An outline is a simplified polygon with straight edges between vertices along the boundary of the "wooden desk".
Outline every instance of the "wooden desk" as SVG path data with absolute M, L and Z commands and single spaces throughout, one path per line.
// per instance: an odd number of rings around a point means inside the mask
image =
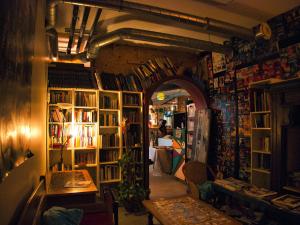
M 46 193 L 48 205 L 50 204 L 57 205 L 67 204 L 90 203 L 94 203 L 96 199 L 96 194 L 98 190 L 89 174 L 87 170 L 76 170 L 72 171 L 54 172 L 47 174 L 46 181 Z
M 149 225 L 153 225 L 152 218 L 155 217 L 161 224 L 166 225 L 209 225 L 213 224 L 218 225 L 241 225 L 240 223 L 231 218 L 224 214 L 220 211 L 207 204 L 202 201 L 193 199 L 189 196 L 184 196 L 180 197 L 158 200 L 147 200 L 143 201 L 143 205 L 148 209 L 149 213 L 148 221 Z

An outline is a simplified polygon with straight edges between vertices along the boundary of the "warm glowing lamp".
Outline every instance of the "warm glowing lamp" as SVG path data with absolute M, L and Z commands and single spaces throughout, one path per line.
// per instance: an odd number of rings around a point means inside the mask
M 65 146 L 68 142 L 71 137 L 72 136 L 67 136 L 67 138 L 65 142 L 64 141 L 64 123 L 66 122 L 65 119 L 65 114 L 68 109 L 72 108 L 72 104 L 68 103 L 57 103 L 57 107 L 61 110 L 62 110 L 62 124 L 63 122 L 62 129 L 61 143 L 60 156 L 60 161 L 58 165 L 58 169 L 59 171 L 63 171 L 63 151 Z
M 158 92 L 157 95 L 157 100 L 162 101 L 165 99 L 165 93 L 163 92 Z

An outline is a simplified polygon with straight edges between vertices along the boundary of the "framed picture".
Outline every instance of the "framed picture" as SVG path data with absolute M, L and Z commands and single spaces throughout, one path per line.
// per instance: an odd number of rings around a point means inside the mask
M 220 53 L 212 52 L 212 62 L 213 70 L 213 74 L 216 74 L 221 72 L 226 71 L 226 60 L 225 55 Z

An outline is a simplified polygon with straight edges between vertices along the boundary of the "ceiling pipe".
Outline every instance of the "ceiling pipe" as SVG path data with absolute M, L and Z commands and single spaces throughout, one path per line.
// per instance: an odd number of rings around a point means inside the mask
M 79 6 L 75 5 L 73 7 L 73 14 L 72 21 L 70 27 L 69 39 L 67 49 L 67 54 L 71 54 L 71 50 L 74 38 L 74 33 L 76 26 L 77 20 L 78 18 Z
M 81 25 L 80 30 L 79 37 L 77 43 L 76 53 L 78 54 L 80 50 L 80 48 L 83 38 L 85 30 L 86 25 L 89 15 L 90 11 L 90 7 L 85 7 L 83 16 Z M 75 31 L 74 29 L 73 33 Z
M 57 59 L 58 57 L 58 36 L 57 31 L 53 28 L 48 28 L 46 31 L 48 38 L 49 42 L 49 46 L 50 50 L 49 48 L 50 57 L 53 59 Z
M 89 43 L 91 39 L 94 34 L 94 32 L 96 28 L 98 21 L 102 12 L 102 9 L 98 9 L 93 22 L 89 35 L 89 36 L 86 43 L 85 50 L 86 51 L 87 51 L 89 44 Z
M 156 32 L 138 29 L 128 28 L 124 28 L 117 30 L 104 35 L 97 35 L 92 39 L 86 56 L 90 59 L 95 59 L 100 49 L 101 48 L 121 40 L 125 41 L 129 40 L 136 41 L 148 42 L 153 43 L 157 43 L 173 47 L 177 47 L 191 50 L 195 52 L 210 51 L 218 52 L 223 53 L 230 52 L 231 48 L 223 45 L 201 40 L 174 35 Z
M 203 29 L 204 31 L 209 32 L 221 33 L 222 35 L 226 34 L 231 37 L 234 36 L 249 40 L 254 39 L 254 35 L 252 29 L 250 29 L 215 19 L 205 17 L 201 17 L 188 14 L 176 11 L 148 5 L 137 3 L 125 1 L 115 0 L 50 0 L 48 9 L 49 19 L 49 24 L 53 26 L 55 25 L 56 13 L 55 6 L 59 3 L 74 4 L 72 5 L 87 6 L 101 8 L 106 8 L 118 11 L 125 11 L 123 12 L 146 14 L 156 16 L 187 24 L 194 25 Z

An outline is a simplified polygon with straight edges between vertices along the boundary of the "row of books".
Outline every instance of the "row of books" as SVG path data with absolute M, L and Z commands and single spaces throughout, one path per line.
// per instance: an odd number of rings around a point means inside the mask
M 71 122 L 72 120 L 72 112 L 70 111 L 66 111 L 65 115 L 64 113 L 57 108 L 53 109 L 50 109 L 49 114 L 49 122 L 58 122 L 62 123 L 64 119 L 64 122 Z
M 140 106 L 140 96 L 136 94 L 123 94 L 123 105 L 130 106 Z
M 76 92 L 75 95 L 75 105 L 78 106 L 91 107 L 95 107 L 96 105 L 96 94 L 94 93 L 80 92 Z
M 50 104 L 65 103 L 71 103 L 72 101 L 71 92 L 67 91 L 51 91 L 50 94 Z
M 253 168 L 257 169 L 270 170 L 271 166 L 271 160 L 269 155 L 261 154 L 253 154 L 252 157 L 252 163 Z
M 96 163 L 95 159 L 96 157 L 95 152 L 75 152 L 75 164 L 94 164 Z
M 263 91 L 261 91 L 258 90 L 253 92 L 253 106 L 252 108 L 254 112 L 265 111 L 269 111 L 270 109 L 270 94 L 262 90 Z
M 103 181 L 107 181 L 115 179 L 119 179 L 120 177 L 120 173 L 119 166 L 117 165 L 105 165 L 100 167 L 100 180 Z
M 113 150 L 101 150 L 100 153 L 100 162 L 104 162 L 107 161 L 105 162 L 117 161 L 119 157 L 119 150 L 117 149 Z
M 138 110 L 134 110 L 128 111 L 130 110 L 124 110 L 123 113 L 123 117 L 127 119 L 127 123 L 136 123 L 140 122 L 140 112 Z
M 82 125 L 76 125 L 75 127 L 74 125 L 73 133 L 76 134 L 75 137 L 77 136 L 78 137 L 95 137 L 96 135 L 96 126 Z
M 65 137 L 70 134 L 71 126 L 66 125 L 64 126 L 64 130 L 62 130 L 63 128 L 63 126 L 59 124 L 53 124 L 49 125 L 49 135 L 50 137 L 61 138 L 62 134 L 63 131 Z
M 77 136 L 73 137 L 73 142 L 74 140 L 73 144 L 74 144 L 73 146 L 77 148 L 82 147 L 96 147 L 96 137 L 94 136 Z
M 253 115 L 253 127 L 256 128 L 270 128 L 270 114 L 261 114 L 257 115 Z
M 99 146 L 100 148 L 113 147 L 118 147 L 119 145 L 119 135 L 117 133 L 114 133 L 110 134 L 103 134 L 99 135 Z
M 99 120 L 100 126 L 118 126 L 118 113 L 114 112 L 100 112 Z
M 97 111 L 93 110 L 89 111 L 81 109 L 75 111 L 74 116 L 75 122 L 91 122 L 89 123 L 96 122 L 97 120 Z
M 158 82 L 165 77 L 176 76 L 177 72 L 177 71 L 170 59 L 167 57 L 157 57 L 152 60 L 149 60 L 145 63 L 141 65 L 133 67 L 132 69 L 141 82 L 143 89 L 144 89 L 148 88 L 153 83 Z
M 134 162 L 142 162 L 143 158 L 142 157 L 142 149 L 140 148 L 132 148 L 130 151 L 130 153 L 132 157 Z
M 256 150 L 264 151 L 269 152 L 270 152 L 270 138 L 269 136 L 266 136 L 262 137 L 257 137 L 257 141 L 254 146 L 254 143 L 253 146 L 255 149 Z
M 117 74 L 107 73 L 104 72 L 100 74 L 96 74 L 96 78 L 98 83 L 103 90 L 109 90 L 138 91 L 142 91 L 142 86 L 140 81 L 137 76 L 133 75 L 135 74 L 130 74 L 125 76 L 121 74 Z
M 111 96 L 103 95 L 101 96 L 100 97 L 100 108 L 103 109 L 118 109 L 118 95 Z
M 141 144 L 141 134 L 139 129 L 132 131 L 127 133 L 127 146 L 131 147 L 132 146 L 140 146 Z M 125 142 L 123 145 L 125 146 Z

